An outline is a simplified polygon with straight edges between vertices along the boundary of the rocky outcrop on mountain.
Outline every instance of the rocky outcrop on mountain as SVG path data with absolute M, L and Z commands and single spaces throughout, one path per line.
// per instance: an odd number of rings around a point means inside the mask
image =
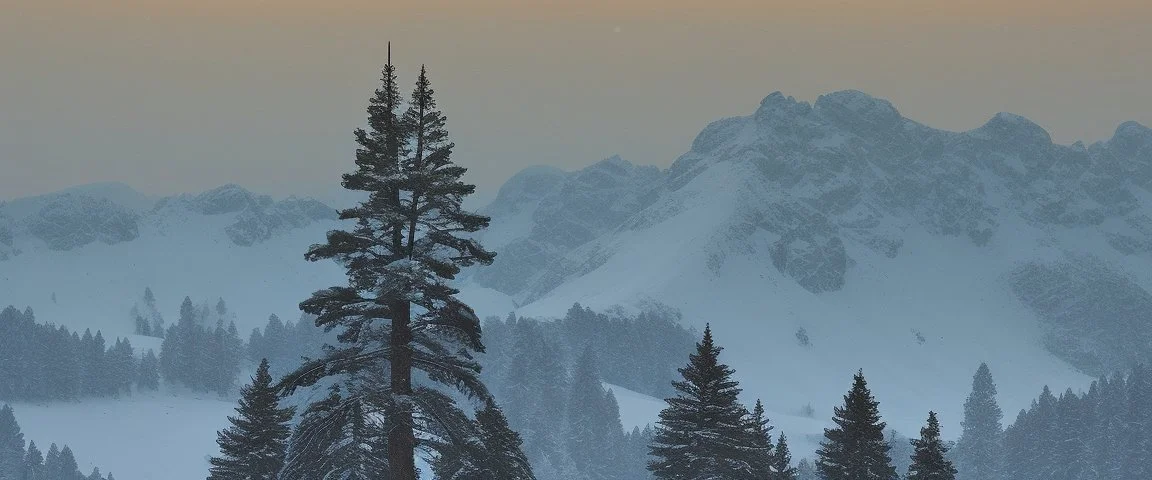
M 74 187 L 64 191 L 14 200 L 0 205 L 0 262 L 42 244 L 52 250 L 71 250 L 95 243 L 113 244 L 132 241 L 140 237 L 142 229 L 160 229 L 161 234 L 168 228 L 163 225 L 188 222 L 192 216 L 203 216 L 212 230 L 221 229 L 231 242 L 240 246 L 252 246 L 269 240 L 278 234 L 310 225 L 316 222 L 337 220 L 337 211 L 314 199 L 292 197 L 278 202 L 267 196 L 254 194 L 236 185 L 226 185 L 200 194 L 172 196 L 155 201 L 122 184 L 106 183 Z
M 266 207 L 273 203 L 271 197 L 257 195 L 235 184 L 228 184 L 199 194 L 193 195 L 186 194 L 162 199 L 157 203 L 155 210 L 161 210 L 167 208 L 177 207 L 206 215 L 219 215 L 240 212 L 251 208 Z
M 1139 197 L 1148 194 L 1152 185 L 1152 130 L 1135 123 L 1122 124 L 1111 141 L 1091 145 L 1057 146 L 1040 126 L 1022 117 L 1001 112 L 976 130 L 958 133 L 933 129 L 902 117 L 890 103 L 854 90 L 823 95 L 812 105 L 775 93 L 765 98 L 754 115 L 718 120 L 703 130 L 686 153 L 665 172 L 650 172 L 637 178 L 630 195 L 619 195 L 610 183 L 602 196 L 591 182 L 580 196 L 544 195 L 535 200 L 523 178 L 517 178 L 519 197 L 499 199 L 495 205 L 538 202 L 551 213 L 537 214 L 530 236 L 532 249 L 511 241 L 515 254 L 553 250 L 540 265 L 588 243 L 618 225 L 648 226 L 679 214 L 677 193 L 720 164 L 738 165 L 737 171 L 752 173 L 709 188 L 738 190 L 740 209 L 715 213 L 733 217 L 732 227 L 745 233 L 721 235 L 728 239 L 746 238 L 762 230 L 776 239 L 765 261 L 816 294 L 839 289 L 852 262 L 850 243 L 893 258 L 900 252 L 904 228 L 917 227 L 937 235 L 965 237 L 978 246 L 993 241 L 1004 217 L 1021 218 L 1037 226 L 1098 227 L 1113 218 L 1129 226 L 1109 234 L 1109 243 L 1120 252 L 1132 254 L 1152 251 L 1152 241 Z M 515 295 L 532 282 L 522 274 L 512 282 L 500 270 L 481 278 L 495 288 Z M 585 211 L 607 212 L 592 229 L 556 212 Z M 538 188 L 547 192 L 556 178 L 554 174 Z M 521 270 L 506 264 L 502 268 L 510 273 Z M 591 251 L 584 260 L 596 258 Z
M 1098 375 L 1123 370 L 1138 362 L 1146 361 L 1152 348 L 1152 295 L 1131 278 L 1110 268 L 1097 258 L 1077 256 L 1067 260 L 1054 262 L 1030 262 L 1012 271 L 1012 286 L 1015 294 L 1043 319 L 1044 341 L 1048 349 L 1084 371 Z
M 565 173 L 555 169 L 541 168 L 530 169 L 512 178 L 501 190 L 496 199 L 483 213 L 493 216 L 496 222 L 491 229 L 501 238 L 485 237 L 486 244 L 501 251 L 494 264 L 477 272 L 477 281 L 503 292 L 523 292 L 528 297 L 544 294 L 566 279 L 598 267 L 595 257 L 569 257 L 568 253 L 604 235 L 641 210 L 650 199 L 646 197 L 646 191 L 654 181 L 663 176 L 657 167 L 641 167 L 614 156 L 577 172 Z
M 237 216 L 235 222 L 224 229 L 233 243 L 242 246 L 251 246 L 268 240 L 277 232 L 303 227 L 317 221 L 332 220 L 337 218 L 337 211 L 316 200 L 291 197 L 283 201 L 265 205 L 259 204 L 241 211 Z
M 267 241 L 278 233 L 303 227 L 318 221 L 337 219 L 337 214 L 335 210 L 316 200 L 293 197 L 277 202 L 269 196 L 255 194 L 237 185 L 230 184 L 195 195 L 182 195 L 163 199 L 158 202 L 155 210 L 159 212 L 175 210 L 189 211 L 204 215 L 215 216 L 233 215 L 235 220 L 223 228 L 232 243 L 241 246 L 251 246 Z
M 64 194 L 46 205 L 37 213 L 25 219 L 26 229 L 33 236 L 41 240 L 52 250 L 69 250 L 97 242 L 112 244 L 134 240 L 139 234 L 139 215 L 108 200 L 79 195 Z
M 853 90 L 826 94 L 811 104 L 773 92 L 752 115 L 724 119 L 706 126 L 686 153 L 662 172 L 629 165 L 619 170 L 604 162 L 578 172 L 533 171 L 514 177 L 490 209 L 494 226 L 515 223 L 517 234 L 502 233 L 497 264 L 474 277 L 480 284 L 507 293 L 523 304 L 533 301 L 599 267 L 628 244 L 630 236 L 671 222 L 677 224 L 676 240 L 704 258 L 711 273 L 719 275 L 727 258 L 757 258 L 758 268 L 772 269 L 814 295 L 842 290 L 861 259 L 872 262 L 898 258 L 913 232 L 959 239 L 975 248 L 992 248 L 1025 237 L 1041 237 L 1045 249 L 1149 262 L 1152 244 L 1152 130 L 1131 121 L 1120 126 L 1111 140 L 1092 144 L 1056 145 L 1044 129 L 1020 115 L 998 113 L 980 127 L 966 132 L 939 131 L 903 117 L 889 102 Z M 1119 343 L 1118 312 L 1091 310 L 1086 305 L 1137 298 L 1151 286 L 1131 281 L 1123 299 L 1110 297 L 1080 280 L 1089 276 L 1109 285 L 1121 285 L 1117 260 L 1098 262 L 1090 269 L 1078 261 L 1057 267 L 1024 257 L 1016 259 L 1030 266 L 1007 276 L 1011 289 L 1046 324 L 1049 348 L 1085 369 L 1112 367 L 1135 354 L 1152 353 L 1152 344 Z M 1035 299 L 1053 288 L 1078 306 L 1073 315 Z M 1083 343 L 1065 341 L 1072 332 L 1092 332 Z M 1008 271 L 988 273 L 989 277 L 1003 277 Z M 585 176 L 591 180 L 573 184 L 573 179 Z

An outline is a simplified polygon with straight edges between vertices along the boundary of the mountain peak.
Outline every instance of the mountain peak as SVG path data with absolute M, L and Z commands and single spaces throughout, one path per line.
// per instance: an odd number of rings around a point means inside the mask
M 811 106 L 805 102 L 798 101 L 793 97 L 784 95 L 782 92 L 776 91 L 767 96 L 760 102 L 760 106 L 754 115 L 755 118 L 762 123 L 774 119 L 797 116 L 806 114 L 811 110 Z
M 1128 157 L 1139 154 L 1143 150 L 1147 151 L 1152 149 L 1152 129 L 1132 120 L 1119 125 L 1111 139 L 1105 143 L 1117 153 Z
M 1026 144 L 1043 143 L 1052 143 L 1051 136 L 1044 128 L 1027 118 L 1019 115 L 1006 112 L 999 112 L 976 131 L 994 139 L 1013 142 L 1021 142 Z
M 826 117 L 830 117 L 839 123 L 858 125 L 865 125 L 882 128 L 893 128 L 899 125 L 903 119 L 902 115 L 889 101 L 871 96 L 863 92 L 855 90 L 843 90 L 820 96 L 815 103 L 814 109 Z
M 589 168 L 594 169 L 629 170 L 633 168 L 634 164 L 624 159 L 618 155 L 612 155 L 590 166 Z

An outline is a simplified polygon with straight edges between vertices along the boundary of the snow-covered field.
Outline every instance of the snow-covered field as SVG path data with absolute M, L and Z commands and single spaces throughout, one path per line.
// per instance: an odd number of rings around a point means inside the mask
M 201 480 L 207 476 L 208 466 L 207 457 L 217 451 L 215 432 L 227 425 L 227 416 L 234 413 L 235 401 L 210 395 L 185 393 L 179 394 L 165 393 L 139 394 L 119 399 L 88 400 L 74 403 L 28 404 L 17 403 L 12 405 L 27 440 L 33 440 L 45 452 L 49 443 L 66 444 L 73 449 L 82 472 L 89 473 L 94 466 L 123 480 Z

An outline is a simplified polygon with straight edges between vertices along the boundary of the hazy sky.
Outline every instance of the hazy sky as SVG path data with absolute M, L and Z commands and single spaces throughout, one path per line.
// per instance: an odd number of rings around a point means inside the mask
M 543 163 L 573 169 L 617 153 L 636 163 L 669 165 L 710 120 L 753 112 L 761 98 L 776 90 L 809 101 L 828 91 L 855 88 L 890 100 L 907 116 L 937 127 L 960 130 L 977 127 L 999 110 L 1026 115 L 1047 128 L 1061 142 L 1106 140 L 1123 120 L 1152 124 L 1152 2 L 1145 0 L 755 0 L 455 0 L 0 0 L 0 200 L 96 181 L 122 181 L 152 194 L 197 191 L 233 181 L 270 194 L 316 193 L 330 189 L 352 164 L 352 129 L 363 124 L 365 103 L 376 85 L 389 39 L 406 90 L 420 64 L 426 63 L 457 147 L 456 160 L 471 169 L 470 179 L 489 191 L 523 166 Z

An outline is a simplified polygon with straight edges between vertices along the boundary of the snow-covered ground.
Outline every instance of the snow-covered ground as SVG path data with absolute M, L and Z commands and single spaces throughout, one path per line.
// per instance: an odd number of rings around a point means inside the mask
M 45 452 L 50 443 L 67 444 L 73 449 L 82 472 L 89 473 L 94 466 L 123 480 L 201 480 L 207 476 L 208 466 L 207 457 L 218 451 L 215 432 L 228 425 L 227 416 L 234 413 L 235 401 L 206 394 L 192 394 L 185 392 L 180 394 L 165 393 L 139 394 L 118 399 L 89 400 L 73 403 L 27 404 L 17 403 L 12 405 L 27 440 L 33 440 Z

